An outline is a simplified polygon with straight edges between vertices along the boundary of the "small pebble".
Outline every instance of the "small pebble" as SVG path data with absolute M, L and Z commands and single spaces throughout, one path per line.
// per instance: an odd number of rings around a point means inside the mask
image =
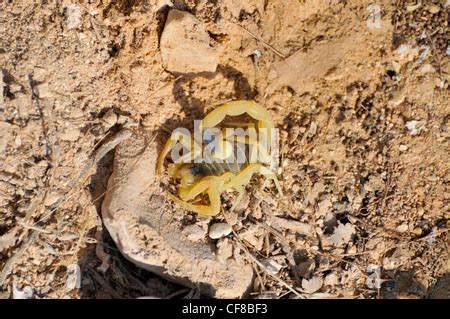
M 437 5 L 430 5 L 432 6 L 428 7 L 428 11 L 433 14 L 435 14 L 439 12 L 440 11 L 440 7 Z
M 348 254 L 356 254 L 357 252 L 357 247 L 355 246 L 351 246 L 347 251 Z
M 45 196 L 44 203 L 45 206 L 49 207 L 56 203 L 59 199 L 59 194 L 57 193 L 52 193 L 54 192 L 50 193 L 49 193 Z
M 218 223 L 211 225 L 209 231 L 209 237 L 212 239 L 218 239 L 224 237 L 228 235 L 232 232 L 232 229 L 230 225 L 226 223 Z
M 18 84 L 13 83 L 9 85 L 9 92 L 13 94 L 16 93 L 20 92 L 22 90 L 22 86 Z
M 311 136 L 311 137 L 315 135 L 317 133 L 317 129 L 318 127 L 316 123 L 314 122 L 313 121 L 310 125 L 309 132 L 309 136 Z
M 395 54 L 401 55 L 407 52 L 411 47 L 412 46 L 405 44 L 403 44 L 399 46 L 395 52 L 397 53 Z
M 414 5 L 410 5 L 406 6 L 406 8 L 408 12 L 412 12 L 421 7 L 422 4 L 420 2 Z
M 408 150 L 408 146 L 402 144 L 399 146 L 399 150 L 402 152 L 403 152 Z
M 398 232 L 403 233 L 407 231 L 408 231 L 408 226 L 406 223 L 404 224 L 399 225 L 396 229 Z
M 420 72 L 423 74 L 430 73 L 435 73 L 436 71 L 432 65 L 430 64 L 426 64 L 421 68 Z
M 108 128 L 113 126 L 117 123 L 118 119 L 118 115 L 111 109 L 109 110 L 108 110 L 102 118 L 103 121 L 106 125 L 107 123 Z
M 410 135 L 414 136 L 418 135 L 422 131 L 424 127 L 424 122 L 422 121 L 413 120 L 406 122 L 405 127 L 409 130 L 410 134 Z
M 324 285 L 327 286 L 333 286 L 338 284 L 339 283 L 339 279 L 337 275 L 334 273 L 329 273 L 324 279 Z
M 403 103 L 405 99 L 405 96 L 403 92 L 399 91 L 395 91 L 393 94 L 392 99 L 390 100 L 393 105 L 396 106 L 397 106 Z
M 256 58 L 260 58 L 262 56 L 262 52 L 258 50 L 255 50 L 253 53 Z

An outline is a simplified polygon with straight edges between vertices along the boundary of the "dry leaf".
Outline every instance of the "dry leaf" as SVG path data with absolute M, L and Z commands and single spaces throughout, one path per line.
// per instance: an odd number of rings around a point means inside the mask
M 264 259 L 261 263 L 265 266 L 267 271 L 274 275 L 275 275 L 281 270 L 283 266 L 276 262 L 275 260 L 271 259 L 267 258 L 269 259 Z
M 280 228 L 289 230 L 293 231 L 302 235 L 311 236 L 312 236 L 313 232 L 313 228 L 311 225 L 297 221 L 293 220 L 289 220 L 282 218 L 276 217 L 274 217 L 270 219 L 269 224 L 273 227 L 278 229 Z
M 333 234 L 329 238 L 332 243 L 336 246 L 341 246 L 348 243 L 349 242 L 356 231 L 356 227 L 352 224 L 348 223 L 344 225 L 339 223 L 338 227 L 334 230 Z
M 254 247 L 258 250 L 261 250 L 263 245 L 264 235 L 263 237 L 264 231 L 264 230 L 261 226 L 257 225 L 252 225 L 246 230 L 241 233 L 240 234 L 241 239 L 245 241 Z
M 323 283 L 323 279 L 320 277 L 315 276 L 308 280 L 307 279 L 303 279 L 302 282 L 302 287 L 305 293 L 307 293 L 311 294 L 317 291 L 322 287 Z
M 81 285 L 81 272 L 80 268 L 78 264 L 72 264 L 67 267 L 67 271 L 68 275 L 66 283 L 67 288 L 70 290 L 75 289 L 75 288 L 79 289 Z
M 322 217 L 326 216 L 327 212 L 331 209 L 332 205 L 332 203 L 329 199 L 325 199 L 318 204 L 318 208 L 316 211 L 316 217 Z
M 317 199 L 321 193 L 325 191 L 325 186 L 323 183 L 319 182 L 315 183 L 311 190 L 307 195 L 308 201 L 311 205 L 314 205 L 315 204 Z
M 339 279 L 338 277 L 335 273 L 331 273 L 327 275 L 324 280 L 324 285 L 327 286 L 333 286 L 338 284 L 339 283 Z
M 0 237 L 0 253 L 10 248 L 10 247 L 14 247 L 18 238 L 17 234 L 18 232 L 18 227 L 16 227 L 12 229 L 12 230 L 5 234 L 1 236 Z
M 407 249 L 401 248 L 397 248 L 392 255 L 384 258 L 383 263 L 383 268 L 386 270 L 393 270 L 407 264 L 411 258 L 411 254 Z
M 26 286 L 21 290 L 18 288 L 16 284 L 13 284 L 12 289 L 12 295 L 13 299 L 32 299 L 34 294 L 34 290 L 30 286 Z

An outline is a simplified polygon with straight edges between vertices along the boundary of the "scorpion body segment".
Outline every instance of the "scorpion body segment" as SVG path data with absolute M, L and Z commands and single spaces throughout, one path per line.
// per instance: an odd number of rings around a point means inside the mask
M 227 189 L 235 189 L 239 194 L 231 210 L 237 206 L 244 193 L 246 185 L 250 183 L 252 176 L 257 173 L 264 175 L 268 179 L 273 180 L 278 191 L 282 195 L 281 187 L 273 170 L 273 158 L 268 155 L 269 148 L 258 145 L 260 159 L 255 162 L 253 157 L 248 155 L 255 142 L 251 138 L 237 137 L 238 143 L 231 144 L 228 139 L 218 139 L 219 152 L 211 153 L 205 152 L 207 145 L 201 142 L 195 141 L 190 136 L 177 132 L 167 141 L 157 161 L 157 172 L 161 173 L 164 168 L 164 162 L 167 155 L 177 143 L 190 149 L 195 149 L 183 158 L 197 159 L 199 155 L 203 155 L 202 160 L 184 163 L 175 162 L 168 164 L 167 169 L 169 176 L 179 181 L 178 197 L 168 192 L 168 196 L 182 207 L 199 214 L 212 216 L 218 214 L 221 208 L 220 194 Z M 257 121 L 259 139 L 271 142 L 274 126 L 267 110 L 255 102 L 251 101 L 234 101 L 222 105 L 210 112 L 200 123 L 201 133 L 210 128 L 218 128 L 219 124 L 228 116 L 238 116 L 246 114 Z M 200 194 L 206 194 L 209 199 L 209 204 L 199 204 L 197 199 Z M 254 123 L 244 123 L 236 125 L 251 128 L 255 127 Z M 225 138 L 229 137 L 225 129 Z

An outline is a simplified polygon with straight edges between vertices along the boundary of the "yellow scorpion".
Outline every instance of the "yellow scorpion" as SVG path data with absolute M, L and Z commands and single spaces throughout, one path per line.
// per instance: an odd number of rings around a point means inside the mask
M 234 189 L 238 192 L 238 196 L 230 210 L 234 210 L 241 200 L 244 193 L 245 186 L 248 185 L 253 175 L 257 173 L 264 175 L 267 181 L 272 179 L 281 197 L 283 191 L 273 170 L 274 164 L 273 156 L 268 156 L 268 149 L 258 144 L 260 157 L 254 162 L 249 160 L 247 155 L 244 162 L 237 162 L 236 152 L 231 155 L 234 160 L 225 162 L 222 160 L 229 157 L 232 146 L 229 142 L 227 130 L 225 128 L 225 138 L 218 145 L 218 151 L 208 157 L 209 161 L 196 162 L 170 163 L 167 168 L 169 176 L 179 181 L 178 197 L 168 192 L 168 196 L 175 202 L 185 209 L 202 215 L 213 216 L 219 214 L 221 207 L 221 193 L 229 189 Z M 265 108 L 253 101 L 240 100 L 226 103 L 214 109 L 200 122 L 199 128 L 202 133 L 209 128 L 216 128 L 228 116 L 234 117 L 246 114 L 257 121 L 258 133 L 258 140 L 266 140 L 270 146 L 274 127 L 271 117 Z M 167 155 L 178 142 L 191 150 L 193 145 L 194 151 L 183 156 L 184 159 L 188 158 L 191 160 L 201 153 L 205 156 L 205 145 L 197 142 L 187 134 L 178 132 L 170 137 L 164 146 L 158 158 L 156 166 L 157 173 L 161 174 L 164 168 L 164 163 Z M 254 145 L 254 140 L 247 137 L 232 137 L 245 145 L 245 149 L 237 147 L 237 152 L 245 152 L 250 145 Z M 195 202 L 201 194 L 206 194 L 209 198 L 209 205 Z M 231 126 L 252 128 L 256 131 L 254 123 L 235 123 Z

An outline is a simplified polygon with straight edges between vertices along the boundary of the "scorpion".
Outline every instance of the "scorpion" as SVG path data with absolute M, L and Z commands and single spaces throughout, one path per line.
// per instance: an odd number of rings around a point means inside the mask
M 245 187 L 249 184 L 253 174 L 262 174 L 266 178 L 264 184 L 272 179 L 280 196 L 283 194 L 280 184 L 273 169 L 274 163 L 274 158 L 268 154 L 268 148 L 258 144 L 260 155 L 256 161 L 250 159 L 246 152 L 250 154 L 249 149 L 255 144 L 255 140 L 245 136 L 233 136 L 233 139 L 239 142 L 234 150 L 228 139 L 229 136 L 225 128 L 218 128 L 227 116 L 235 117 L 247 114 L 251 118 L 257 121 L 258 135 L 258 140 L 266 140 L 269 146 L 272 140 L 272 132 L 274 125 L 269 113 L 264 107 L 253 101 L 239 100 L 226 103 L 215 108 L 200 121 L 199 129 L 202 134 L 208 129 L 216 128 L 221 132 L 225 131 L 225 138 L 221 140 L 222 134 L 217 138 L 216 149 L 212 155 L 207 155 L 208 144 L 196 142 L 189 134 L 181 132 L 173 132 L 171 137 L 165 144 L 157 160 L 156 171 L 159 176 L 164 171 L 166 157 L 178 142 L 184 147 L 195 150 L 182 156 L 183 160 L 191 159 L 187 162 L 174 162 L 167 165 L 167 172 L 170 177 L 179 182 L 178 197 L 167 191 L 168 197 L 183 208 L 198 214 L 208 216 L 217 215 L 221 209 L 221 195 L 225 190 L 234 189 L 239 194 L 231 208 L 232 211 L 238 206 L 245 192 Z M 231 126 L 255 129 L 255 123 L 248 122 L 244 123 L 235 123 Z M 199 203 L 197 199 L 205 194 L 209 199 L 209 204 Z M 199 162 L 192 162 L 200 153 L 205 157 Z M 237 154 L 243 156 L 244 160 L 239 162 Z M 231 160 L 224 162 L 225 158 L 231 158 Z

